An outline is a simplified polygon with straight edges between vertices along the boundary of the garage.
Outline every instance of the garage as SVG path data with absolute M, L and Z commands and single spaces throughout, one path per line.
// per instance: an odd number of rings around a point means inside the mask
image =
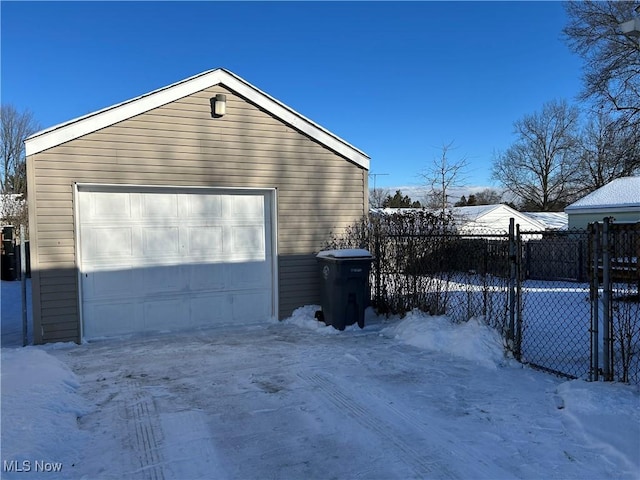
M 220 191 L 209 189 L 123 188 L 92 186 L 79 186 L 77 190 L 82 311 L 83 334 L 86 339 L 140 332 L 179 330 L 223 324 L 244 324 L 274 318 L 274 266 L 272 250 L 271 207 L 271 194 L 258 191 Z
M 297 307 L 320 303 L 316 255 L 333 236 L 368 214 L 368 155 L 232 72 L 221 68 L 207 71 L 37 132 L 25 140 L 32 277 L 33 343 L 89 341 L 100 338 L 231 325 L 245 325 L 287 318 Z M 79 104 L 91 104 L 90 99 L 67 99 Z

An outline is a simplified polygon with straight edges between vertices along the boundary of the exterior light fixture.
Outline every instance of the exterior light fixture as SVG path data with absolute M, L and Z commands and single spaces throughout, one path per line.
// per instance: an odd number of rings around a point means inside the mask
M 221 117 L 226 114 L 226 95 L 222 94 L 217 94 L 212 100 L 213 114 L 215 117 Z

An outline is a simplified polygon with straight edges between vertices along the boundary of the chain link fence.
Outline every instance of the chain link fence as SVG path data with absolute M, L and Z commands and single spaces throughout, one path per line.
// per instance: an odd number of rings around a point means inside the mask
M 604 221 L 590 226 L 591 243 L 590 258 L 591 271 L 592 325 L 593 341 L 591 378 L 596 380 L 601 376 L 606 380 L 615 380 L 640 384 L 640 223 L 616 223 L 606 217 Z
M 370 251 L 374 257 L 370 279 L 372 304 L 378 312 L 403 315 L 414 308 L 436 315 L 446 315 L 454 321 L 461 322 L 476 317 L 483 317 L 487 323 L 504 333 L 509 323 L 509 309 L 508 294 L 510 269 L 509 252 L 509 236 L 505 233 L 477 230 L 472 234 L 461 234 L 457 232 L 453 218 L 446 214 L 435 214 L 425 211 L 415 211 L 410 214 L 375 215 L 349 228 L 342 234 L 333 238 L 325 248 L 364 248 Z
M 611 276 L 609 302 L 606 307 L 611 319 L 607 352 L 603 326 L 597 329 L 598 313 L 603 308 L 595 298 L 604 296 L 601 282 L 594 295 L 593 278 L 602 275 L 602 261 L 595 270 L 593 233 L 585 230 L 553 232 L 548 231 L 520 232 L 513 223 L 510 232 L 480 231 L 458 232 L 452 217 L 415 210 L 410 214 L 373 215 L 332 239 L 327 248 L 365 248 L 375 255 L 370 278 L 372 304 L 379 313 L 404 314 L 416 308 L 434 315 L 446 315 L 457 323 L 479 317 L 502 333 L 506 346 L 520 362 L 569 378 L 594 378 L 594 357 L 608 358 L 617 379 L 625 382 L 640 383 L 640 312 L 638 296 L 638 264 L 639 252 L 638 225 L 619 234 L 610 240 Z

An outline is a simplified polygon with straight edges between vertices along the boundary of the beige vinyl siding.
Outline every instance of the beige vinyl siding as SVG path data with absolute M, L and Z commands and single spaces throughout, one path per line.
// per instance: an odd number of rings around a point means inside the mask
M 323 247 L 331 232 L 337 232 L 365 214 L 367 206 L 367 171 L 290 127 L 221 86 L 215 86 L 29 157 L 29 192 L 32 212 L 32 249 L 37 251 L 34 256 L 34 287 L 34 306 L 40 304 L 41 316 L 35 311 L 34 322 L 43 334 L 36 332 L 36 341 L 79 340 L 78 294 L 75 249 L 73 183 L 82 183 L 183 186 L 277 188 L 278 264 L 280 318 L 288 316 L 295 307 L 310 303 L 317 303 L 318 277 L 314 253 Z M 209 99 L 217 93 L 227 93 L 227 115 L 212 119 Z

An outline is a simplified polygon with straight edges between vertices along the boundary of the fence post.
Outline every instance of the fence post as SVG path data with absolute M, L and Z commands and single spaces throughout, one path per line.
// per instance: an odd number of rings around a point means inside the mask
M 589 224 L 589 231 L 591 246 L 591 256 L 590 260 L 591 266 L 591 283 L 590 287 L 591 307 L 591 358 L 590 381 L 599 381 L 599 287 L 599 283 L 600 231 L 598 222 Z
M 510 218 L 509 229 L 509 256 L 510 266 L 509 289 L 509 323 L 507 328 L 506 337 L 508 348 L 513 352 L 513 345 L 515 321 L 515 312 L 516 298 L 515 294 L 516 276 L 516 263 L 515 226 L 515 222 L 514 218 Z
M 605 381 L 613 381 L 613 374 L 611 362 L 611 291 L 611 282 L 610 275 L 611 269 L 610 244 L 609 229 L 611 218 L 606 216 L 603 220 L 602 239 L 603 277 L 603 299 L 602 297 L 603 308 L 603 373 Z
M 374 238 L 374 245 L 375 257 L 374 261 L 376 266 L 375 271 L 375 303 L 377 308 L 380 308 L 381 302 L 381 274 L 380 270 L 381 266 L 380 243 L 380 229 L 375 226 L 373 232 Z
M 520 226 L 516 224 L 516 292 L 515 313 L 514 311 L 515 320 L 514 356 L 519 362 L 521 359 L 522 320 L 522 283 L 523 279 L 522 268 L 522 239 L 520 233 Z
M 27 316 L 27 302 L 26 279 L 26 264 L 27 260 L 26 255 L 26 242 L 25 227 L 22 223 L 20 226 L 20 261 L 21 283 L 22 316 L 23 336 L 23 347 L 28 344 L 28 338 L 27 325 L 28 321 Z

